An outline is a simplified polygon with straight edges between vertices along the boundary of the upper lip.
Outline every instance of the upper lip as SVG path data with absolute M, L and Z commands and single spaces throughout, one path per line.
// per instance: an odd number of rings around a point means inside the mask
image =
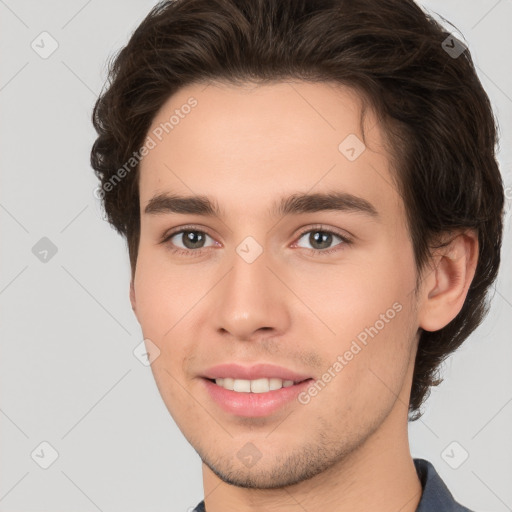
M 295 382 L 299 382 L 311 378 L 311 375 L 302 374 L 283 367 L 272 364 L 268 364 L 264 363 L 246 366 L 235 363 L 225 363 L 211 367 L 204 372 L 203 377 L 210 379 L 225 378 L 229 378 L 249 380 L 253 380 L 261 378 L 279 378 L 283 380 L 290 380 Z

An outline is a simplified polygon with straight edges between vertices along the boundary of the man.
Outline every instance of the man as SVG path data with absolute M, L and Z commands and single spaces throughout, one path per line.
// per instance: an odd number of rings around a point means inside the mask
M 91 156 L 109 221 L 127 239 L 132 271 L 130 294 L 132 306 L 143 332 L 156 383 L 170 414 L 203 461 L 204 500 L 195 509 L 210 511 L 463 511 L 428 461 L 410 457 L 407 423 L 418 418 L 441 361 L 458 348 L 484 317 L 487 291 L 499 270 L 504 192 L 495 156 L 496 130 L 489 101 L 476 75 L 468 50 L 410 0 L 299 0 L 180 0 L 158 4 L 139 26 L 110 69 L 110 84 L 95 106 L 93 121 L 98 134 Z

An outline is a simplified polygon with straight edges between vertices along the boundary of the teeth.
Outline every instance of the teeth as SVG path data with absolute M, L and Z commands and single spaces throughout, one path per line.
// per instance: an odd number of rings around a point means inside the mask
M 220 379 L 218 380 L 223 380 L 223 384 L 221 384 L 225 389 L 232 390 L 234 389 L 234 379 L 230 378 L 223 378 L 225 379 Z
M 270 386 L 269 379 L 265 378 L 261 378 L 259 379 L 250 381 L 250 388 L 251 392 L 256 393 L 262 393 L 267 392 L 270 390 Z
M 239 379 L 235 379 L 234 382 L 234 386 L 233 390 L 239 392 L 250 392 L 251 390 L 251 381 L 247 380 Z
M 216 384 L 228 390 L 233 390 L 237 392 L 251 393 L 264 393 L 269 391 L 281 389 L 283 387 L 291 387 L 295 382 L 291 380 L 284 380 L 277 378 L 262 378 L 253 380 L 226 378 L 215 379 Z
M 281 379 L 277 378 L 270 378 L 269 381 L 269 386 L 270 390 L 277 390 L 281 388 L 283 383 L 283 382 Z

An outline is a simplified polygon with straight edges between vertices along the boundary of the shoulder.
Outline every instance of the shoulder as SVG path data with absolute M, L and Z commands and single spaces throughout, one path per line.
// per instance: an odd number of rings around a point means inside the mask
M 193 512 L 205 512 L 204 500 L 203 500 L 191 511 Z
M 422 459 L 413 459 L 423 490 L 422 496 L 416 512 L 473 512 L 456 501 L 430 461 Z

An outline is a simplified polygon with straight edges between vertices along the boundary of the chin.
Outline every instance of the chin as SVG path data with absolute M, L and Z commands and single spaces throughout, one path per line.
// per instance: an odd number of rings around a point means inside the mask
M 300 452 L 295 452 L 291 454 L 275 456 L 273 460 L 265 460 L 265 455 L 251 467 L 247 467 L 234 455 L 233 459 L 209 457 L 199 453 L 202 461 L 219 479 L 228 484 L 242 488 L 265 489 L 277 489 L 298 484 L 314 477 L 336 464 L 344 455 L 330 450 L 323 450 L 316 447 L 304 447 Z

